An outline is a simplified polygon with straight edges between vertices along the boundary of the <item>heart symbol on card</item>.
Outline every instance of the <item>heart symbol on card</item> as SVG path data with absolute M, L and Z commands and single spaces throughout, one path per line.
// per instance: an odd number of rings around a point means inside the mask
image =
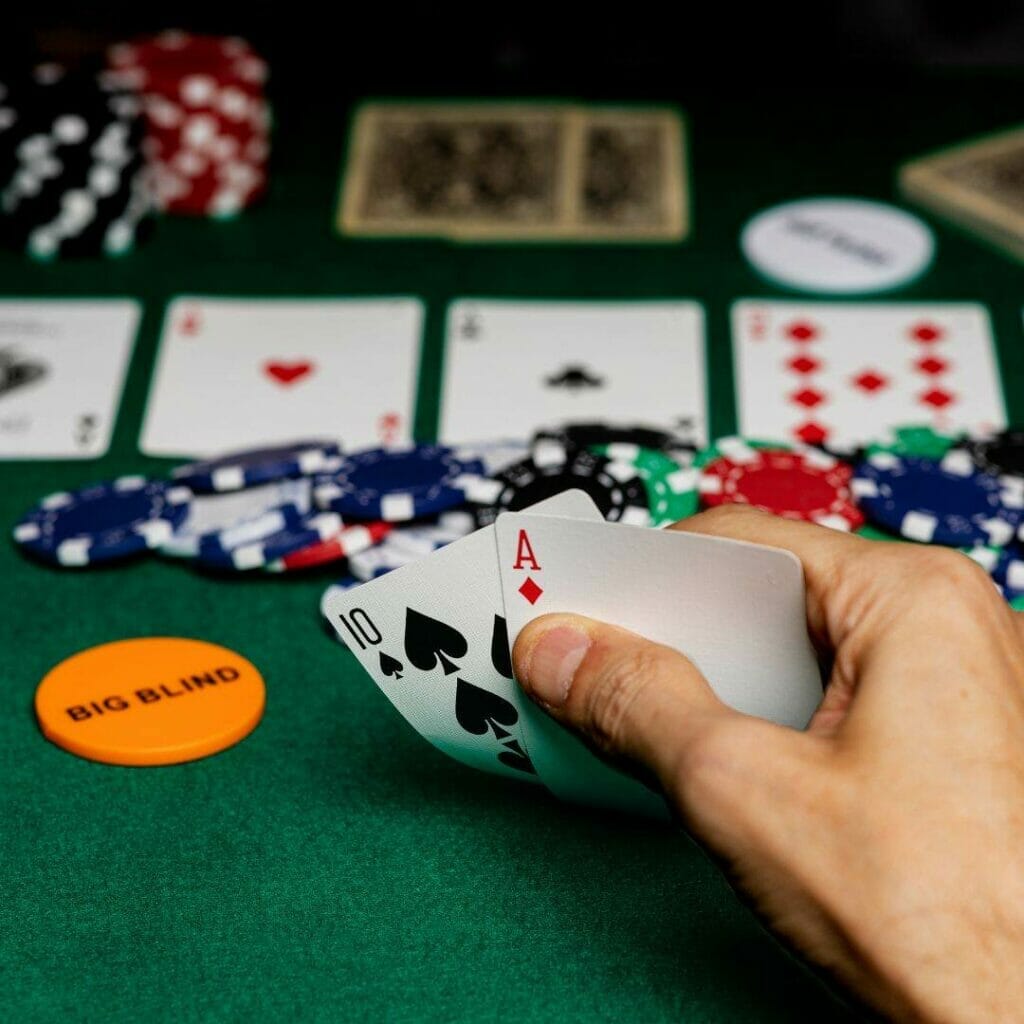
M 263 372 L 277 383 L 283 385 L 290 385 L 313 372 L 315 365 L 309 361 L 284 362 L 280 361 L 269 361 L 263 364 Z

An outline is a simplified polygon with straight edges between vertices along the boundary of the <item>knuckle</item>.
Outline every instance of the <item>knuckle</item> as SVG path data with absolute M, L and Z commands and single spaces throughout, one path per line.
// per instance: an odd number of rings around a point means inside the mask
M 946 548 L 931 547 L 923 550 L 915 551 L 916 559 L 914 574 L 916 581 L 934 591 L 942 592 L 951 599 L 959 599 L 973 604 L 981 598 L 996 598 L 997 592 L 988 573 L 978 564 L 961 552 Z
M 750 505 L 731 502 L 715 506 L 700 513 L 700 517 L 704 522 L 726 526 L 731 523 L 748 522 L 766 517 L 769 514 Z
M 585 727 L 592 741 L 604 752 L 615 752 L 623 746 L 624 736 L 630 721 L 630 716 L 637 700 L 658 676 L 658 654 L 641 645 L 636 645 L 623 652 L 606 657 L 596 684 L 589 689 L 584 711 Z

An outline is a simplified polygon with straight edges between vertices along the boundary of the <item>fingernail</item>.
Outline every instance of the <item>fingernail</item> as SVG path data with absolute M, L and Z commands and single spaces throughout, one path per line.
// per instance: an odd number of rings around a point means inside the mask
M 575 673 L 591 644 L 590 638 L 585 632 L 570 626 L 557 626 L 543 634 L 533 647 L 522 682 L 529 692 L 539 701 L 552 707 L 560 707 L 567 699 Z

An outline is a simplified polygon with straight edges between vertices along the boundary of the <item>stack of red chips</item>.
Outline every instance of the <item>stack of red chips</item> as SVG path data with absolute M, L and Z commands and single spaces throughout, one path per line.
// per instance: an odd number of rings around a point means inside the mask
M 147 122 L 146 153 L 152 167 L 158 206 L 165 212 L 226 218 L 236 215 L 261 197 L 266 188 L 269 151 L 270 113 L 263 89 L 268 67 L 245 40 L 231 37 L 199 36 L 169 30 L 155 36 L 111 47 L 107 59 L 118 84 L 133 88 L 141 94 Z

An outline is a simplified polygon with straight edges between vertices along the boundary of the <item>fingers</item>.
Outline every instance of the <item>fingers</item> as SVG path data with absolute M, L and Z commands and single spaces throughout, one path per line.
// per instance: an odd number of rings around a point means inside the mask
M 556 719 L 606 755 L 638 764 L 655 776 L 691 819 L 702 821 L 717 817 L 715 804 L 730 804 L 749 791 L 749 785 L 773 773 L 781 761 L 767 752 L 785 742 L 799 742 L 801 734 L 745 716 L 721 703 L 695 665 L 676 650 L 650 642 L 631 632 L 578 616 L 560 614 L 543 616 L 525 627 L 518 637 L 513 652 L 515 674 L 527 693 Z

